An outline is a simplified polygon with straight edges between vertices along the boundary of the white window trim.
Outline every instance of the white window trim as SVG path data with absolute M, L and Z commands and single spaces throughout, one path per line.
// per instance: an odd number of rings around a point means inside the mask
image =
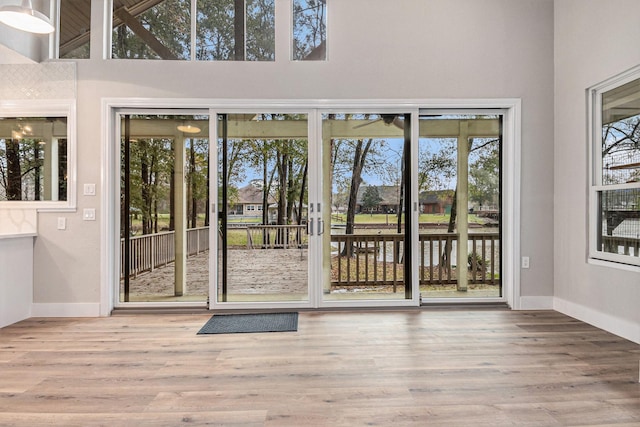
M 67 117 L 67 200 L 63 201 L 0 201 L 0 209 L 36 209 L 40 211 L 71 211 L 75 211 L 77 206 L 77 185 L 76 140 L 76 100 L 16 100 L 12 101 L 0 101 L 0 117 Z
M 587 115 L 588 131 L 588 221 L 589 226 L 588 261 L 591 264 L 616 268 L 625 270 L 640 271 L 640 257 L 636 256 L 613 254 L 598 249 L 597 245 L 598 239 L 597 235 L 599 216 L 598 193 L 602 191 L 624 189 L 640 188 L 640 182 L 614 185 L 602 185 L 602 154 L 600 148 L 602 133 L 602 94 L 615 88 L 640 78 L 640 65 L 591 87 L 587 91 L 588 117 Z

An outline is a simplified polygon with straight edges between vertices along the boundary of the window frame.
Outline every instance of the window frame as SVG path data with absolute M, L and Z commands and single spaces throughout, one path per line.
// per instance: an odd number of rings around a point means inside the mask
M 66 117 L 67 121 L 67 200 L 47 201 L 26 200 L 18 201 L 0 201 L 0 209 L 36 209 L 40 211 L 75 211 L 77 207 L 77 170 L 76 153 L 77 149 L 76 126 L 76 105 L 75 100 L 24 100 L 0 101 L 0 117 Z
M 243 45 L 244 49 L 243 60 L 236 60 L 232 58 L 226 59 L 198 59 L 196 53 L 198 48 L 197 43 L 198 1 L 204 0 L 191 0 L 189 9 L 190 17 L 190 23 L 189 28 L 191 33 L 189 37 L 189 58 L 184 59 L 178 58 L 172 60 L 183 62 L 241 62 L 272 63 L 276 61 L 277 53 L 277 45 L 276 40 L 278 32 L 276 22 L 276 0 L 274 0 L 274 19 L 273 23 L 274 29 L 273 60 L 253 60 L 247 59 L 247 42 L 248 38 L 246 28 L 246 1 L 245 4 L 245 29 Z M 114 11 L 114 0 L 107 0 L 105 6 L 105 21 L 104 25 L 105 37 L 105 58 L 112 60 L 159 61 L 168 60 L 160 58 L 117 58 L 113 56 L 113 35 L 114 29 L 113 25 Z
M 324 20 L 325 36 L 323 42 L 325 44 L 324 49 L 324 56 L 320 58 L 296 58 L 295 48 L 296 42 L 296 38 L 295 34 L 296 26 L 295 17 L 296 19 L 295 8 L 296 0 L 290 0 L 290 9 L 291 19 L 290 25 L 291 25 L 289 37 L 290 51 L 290 61 L 295 62 L 314 62 L 312 61 L 325 62 L 328 60 L 328 51 L 327 47 L 328 41 L 328 0 L 325 1 L 324 10 Z M 315 49 L 318 49 L 319 45 Z
M 640 189 L 640 182 L 635 182 L 620 184 L 603 184 L 602 161 L 602 102 L 603 94 L 614 89 L 640 78 L 640 65 L 591 87 L 587 90 L 588 156 L 588 225 L 589 229 L 588 236 L 588 263 L 600 264 L 623 269 L 640 269 L 640 256 L 622 255 L 603 251 L 598 247 L 600 214 L 599 195 L 606 191 L 630 189 Z

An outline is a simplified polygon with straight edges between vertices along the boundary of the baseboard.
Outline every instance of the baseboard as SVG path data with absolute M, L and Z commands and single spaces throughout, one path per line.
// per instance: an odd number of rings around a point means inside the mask
M 31 313 L 32 317 L 100 317 L 100 303 L 33 303 Z
M 640 324 L 636 323 L 608 314 L 556 297 L 554 300 L 553 309 L 576 319 L 580 320 L 611 333 L 636 343 L 640 344 Z
M 551 296 L 520 296 L 520 305 L 519 310 L 550 310 L 554 309 L 554 298 Z

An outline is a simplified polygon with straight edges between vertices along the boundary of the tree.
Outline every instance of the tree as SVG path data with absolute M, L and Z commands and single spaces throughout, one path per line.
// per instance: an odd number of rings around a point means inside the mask
M 603 124 L 602 135 L 602 160 L 603 184 L 621 184 L 637 180 L 640 172 L 637 168 L 625 168 L 624 165 L 632 162 L 640 160 L 640 114 L 632 117 L 609 123 Z
M 44 161 L 42 157 L 43 147 L 41 139 L 28 137 L 18 139 L 14 138 L 0 139 L 0 195 L 7 200 L 42 200 L 43 181 L 43 167 Z
M 474 153 L 484 149 L 490 145 L 499 141 L 495 139 L 475 138 L 468 138 L 468 152 L 470 157 L 474 155 Z M 447 231 L 447 233 L 454 233 L 457 219 L 457 197 L 458 187 L 457 184 L 453 195 L 453 199 Z M 451 259 L 452 243 L 450 239 L 448 239 L 444 246 L 441 257 L 441 265 L 445 268 L 450 268 L 451 264 Z M 499 153 L 499 149 L 495 149 L 494 155 L 495 157 Z M 480 144 L 473 147 L 476 140 Z M 500 161 L 496 159 L 495 161 Z
M 364 172 L 384 178 L 389 175 L 389 163 L 388 154 L 384 148 L 385 140 L 369 138 L 332 138 L 330 141 L 332 186 L 340 192 L 347 192 L 346 202 L 347 206 L 345 234 L 353 234 L 355 229 L 355 214 L 357 206 L 357 196 L 362 183 Z M 341 120 L 348 121 L 356 119 L 354 126 L 361 127 L 370 123 L 370 119 L 379 120 L 378 115 L 366 114 L 330 114 L 327 120 Z M 354 253 L 347 244 L 342 251 L 342 256 L 350 256 Z
M 166 198 L 169 197 L 169 229 L 174 229 L 173 216 L 173 191 L 174 145 L 173 140 L 164 138 L 138 138 L 129 143 L 129 164 L 125 166 L 124 157 L 121 159 L 123 171 L 127 166 L 129 170 L 129 207 L 123 205 L 122 216 L 126 215 L 127 210 L 133 212 L 135 216 L 140 218 L 140 227 L 143 234 L 157 233 L 159 229 L 159 211 L 166 209 Z M 120 177 L 124 181 L 124 171 Z M 121 154 L 124 154 L 124 146 Z
M 22 200 L 22 175 L 20 153 L 20 141 L 15 139 L 7 139 L 6 142 L 7 180 L 6 187 L 7 200 Z
M 246 60 L 255 61 L 273 61 L 275 58 L 275 7 L 274 0 L 252 0 L 247 2 L 246 26 L 245 31 L 246 45 Z M 241 60 L 245 58 L 237 58 Z
M 345 234 L 353 234 L 355 226 L 355 216 L 357 201 L 357 196 L 362 180 L 362 174 L 367 157 L 374 139 L 359 139 L 355 141 L 355 148 L 353 152 L 353 163 L 350 188 L 349 192 L 347 212 L 346 230 Z
M 361 200 L 363 208 L 368 211 L 372 214 L 374 209 L 378 207 L 379 203 L 383 200 L 381 197 L 377 186 L 372 186 L 370 185 L 365 188 L 362 194 L 362 198 Z
M 190 228 L 196 228 L 198 220 L 198 211 L 204 211 L 206 223 L 206 217 L 208 202 L 209 187 L 208 182 L 208 170 L 209 144 L 207 139 L 195 138 L 188 138 L 188 144 L 189 160 L 186 178 L 187 182 L 188 195 L 187 198 L 190 202 L 188 207 L 189 215 Z M 206 201 L 203 206 L 202 200 Z
M 341 184 L 337 183 L 339 184 L 335 184 L 336 190 L 332 195 L 332 202 L 333 208 L 336 212 L 340 212 L 340 210 L 344 208 L 348 201 L 348 189 L 347 185 Z
M 121 25 L 114 31 L 112 51 L 114 58 L 130 58 L 135 59 L 139 58 L 154 59 L 188 59 L 190 55 L 190 29 L 191 25 L 190 8 L 190 2 L 186 0 L 164 0 L 136 17 L 129 15 L 127 10 L 117 4 L 114 10 L 114 14 L 126 23 Z
M 293 2 L 294 29 L 293 30 L 293 57 L 298 60 L 311 59 L 324 59 L 326 36 L 326 0 L 299 0 Z
M 196 37 L 196 59 L 201 60 L 229 60 L 234 58 L 235 48 L 234 44 L 235 30 L 234 20 L 235 10 L 235 2 L 207 1 L 209 2 L 201 2 L 198 7 L 198 21 Z
M 479 152 L 475 159 L 469 166 L 469 191 L 470 199 L 479 205 L 496 204 L 498 200 L 499 190 L 499 151 L 497 145 L 497 140 L 493 140 L 488 144 L 478 148 Z
M 455 178 L 456 170 L 456 141 L 453 139 L 443 139 L 434 139 L 435 145 L 439 145 L 440 149 L 434 153 L 428 145 L 421 145 L 419 155 L 418 178 L 418 185 L 419 191 L 434 191 L 438 190 L 449 189 L 452 178 Z

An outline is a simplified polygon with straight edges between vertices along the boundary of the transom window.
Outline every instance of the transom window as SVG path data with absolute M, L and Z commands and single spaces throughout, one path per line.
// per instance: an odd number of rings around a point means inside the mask
M 326 60 L 326 0 L 293 0 L 293 47 L 292 51 L 294 60 Z
M 591 257 L 633 265 L 640 265 L 640 68 L 604 83 L 592 89 L 592 127 L 591 156 L 593 164 L 590 196 L 591 206 Z
M 112 0 L 111 47 L 111 57 L 115 59 L 158 59 L 224 61 L 275 61 L 275 0 Z M 326 0 L 291 0 L 292 13 L 291 32 L 291 60 L 326 60 Z M 57 13 L 59 29 L 57 33 L 58 58 L 70 59 L 90 59 L 91 0 L 57 0 Z
M 113 0 L 112 58 L 149 59 L 271 61 L 275 60 L 275 7 L 274 0 L 171 0 L 155 1 L 133 0 Z

